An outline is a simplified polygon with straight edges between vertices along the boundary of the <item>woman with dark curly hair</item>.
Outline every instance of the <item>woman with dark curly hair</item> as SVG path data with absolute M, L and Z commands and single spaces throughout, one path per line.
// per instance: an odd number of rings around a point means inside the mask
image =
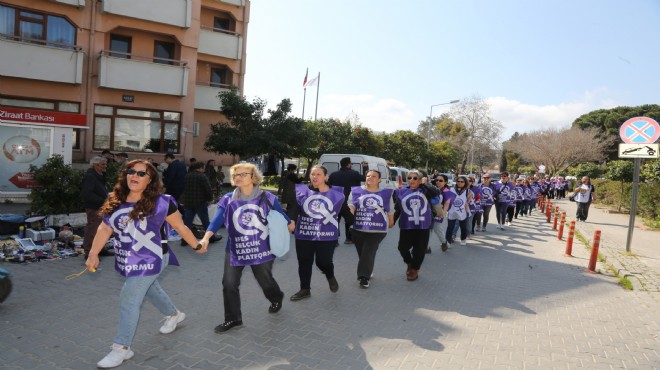
M 185 319 L 185 315 L 176 308 L 158 283 L 157 278 L 168 263 L 178 264 L 167 243 L 170 226 L 174 228 L 197 253 L 207 252 L 208 242 L 199 243 L 193 234 L 184 224 L 173 197 L 162 193 L 162 186 L 157 169 L 146 160 L 133 160 L 121 171 L 118 181 L 98 213 L 104 218 L 97 231 L 86 264 L 88 270 L 95 271 L 99 264 L 98 254 L 114 232 L 115 270 L 126 278 L 120 294 L 120 316 L 118 334 L 113 341 L 112 351 L 96 364 L 100 368 L 109 368 L 118 366 L 125 360 L 132 358 L 134 353 L 130 348 L 137 326 L 140 314 L 140 308 L 145 297 L 165 316 L 165 322 L 160 329 L 160 333 L 167 334 L 173 332 L 179 323 Z

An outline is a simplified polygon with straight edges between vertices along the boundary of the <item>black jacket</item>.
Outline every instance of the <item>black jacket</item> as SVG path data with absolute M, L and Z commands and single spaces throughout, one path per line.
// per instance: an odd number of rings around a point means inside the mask
M 361 185 L 361 182 L 365 181 L 365 176 L 354 170 L 349 168 L 340 168 L 339 171 L 332 173 L 329 177 L 328 183 L 332 186 L 340 186 L 344 188 L 344 194 L 347 200 L 350 193 L 352 187 Z
M 83 181 L 81 189 L 81 196 L 84 208 L 89 209 L 100 209 L 107 197 L 108 191 L 105 185 L 106 179 L 105 174 L 99 174 L 94 168 L 90 168 L 83 174 Z

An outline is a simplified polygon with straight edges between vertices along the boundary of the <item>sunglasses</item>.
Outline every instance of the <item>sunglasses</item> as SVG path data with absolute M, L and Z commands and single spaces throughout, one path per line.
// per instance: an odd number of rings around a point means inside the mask
M 137 171 L 133 169 L 128 169 L 127 171 L 127 175 L 136 175 L 140 177 L 144 177 L 148 175 L 149 174 L 145 171 Z
M 407 180 L 418 180 L 418 177 L 407 177 Z

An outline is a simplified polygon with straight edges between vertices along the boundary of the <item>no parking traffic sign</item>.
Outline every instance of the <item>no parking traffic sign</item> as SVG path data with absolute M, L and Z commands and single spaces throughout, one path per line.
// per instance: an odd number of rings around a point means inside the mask
M 656 142 L 660 136 L 660 125 L 654 119 L 647 117 L 634 117 L 624 122 L 620 128 L 620 136 L 624 143 L 631 144 L 650 144 Z

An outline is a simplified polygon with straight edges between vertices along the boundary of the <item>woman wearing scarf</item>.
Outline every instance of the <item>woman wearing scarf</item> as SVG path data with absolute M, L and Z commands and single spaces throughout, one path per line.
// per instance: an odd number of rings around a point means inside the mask
M 253 163 L 240 163 L 230 167 L 231 183 L 236 189 L 222 197 L 218 203 L 218 209 L 202 240 L 207 243 L 224 224 L 227 229 L 228 237 L 225 254 L 223 280 L 224 322 L 214 328 L 216 333 L 222 333 L 234 327 L 242 325 L 242 317 L 239 285 L 245 265 L 250 267 L 267 300 L 270 302 L 269 313 L 277 313 L 281 308 L 284 295 L 272 274 L 272 270 L 275 257 L 270 250 L 268 228 L 266 218 L 268 212 L 280 212 L 289 223 L 289 231 L 293 231 L 295 225 L 288 217 L 274 195 L 269 192 L 261 190 L 259 186 L 263 180 L 262 174 Z
M 120 309 L 118 334 L 113 341 L 112 351 L 96 364 L 98 368 L 115 368 L 134 356 L 134 352 L 130 349 L 137 327 L 140 315 L 140 309 L 145 297 L 165 316 L 165 322 L 160 329 L 161 334 L 168 334 L 174 331 L 179 323 L 185 319 L 185 314 L 179 311 L 159 284 L 158 277 L 169 263 L 179 265 L 166 243 L 171 225 L 197 253 L 205 253 L 208 243 L 203 242 L 199 244 L 192 232 L 185 226 L 172 196 L 162 194 L 162 185 L 157 169 L 146 160 L 132 160 L 121 170 L 118 181 L 98 213 L 104 218 L 96 233 L 86 264 L 88 270 L 94 272 L 99 264 L 98 255 L 110 237 L 114 234 L 115 264 L 116 271 L 126 278 L 120 293 Z
M 417 280 L 419 271 L 424 259 L 429 240 L 432 221 L 431 200 L 441 194 L 439 189 L 425 182 L 426 178 L 422 177 L 421 170 L 412 170 L 407 173 L 408 186 L 396 190 L 397 198 L 395 208 L 395 219 L 399 220 L 400 234 L 398 249 L 404 261 L 407 265 L 406 275 L 408 281 Z
M 355 220 L 353 224 L 352 239 L 355 244 L 359 259 L 357 269 L 357 275 L 360 287 L 366 289 L 371 285 L 369 281 L 373 271 L 376 254 L 380 244 L 387 234 L 388 228 L 394 227 L 393 189 L 378 189 L 381 178 L 380 172 L 376 170 L 369 170 L 366 175 L 365 185 L 358 187 L 352 187 L 348 202 L 348 207 L 355 216 Z
M 344 188 L 339 186 L 330 187 L 327 182 L 328 178 L 327 169 L 320 165 L 314 165 L 310 171 L 311 187 L 300 184 L 296 185 L 296 200 L 288 210 L 291 219 L 297 220 L 295 230 L 296 251 L 298 262 L 298 272 L 300 280 L 300 290 L 290 297 L 291 301 L 296 301 L 311 297 L 311 280 L 314 261 L 319 269 L 325 274 L 330 289 L 333 293 L 338 291 L 339 286 L 334 274 L 333 254 L 339 238 L 338 219 L 339 213 L 345 218 L 345 222 L 352 223 L 354 218 L 344 200 Z

